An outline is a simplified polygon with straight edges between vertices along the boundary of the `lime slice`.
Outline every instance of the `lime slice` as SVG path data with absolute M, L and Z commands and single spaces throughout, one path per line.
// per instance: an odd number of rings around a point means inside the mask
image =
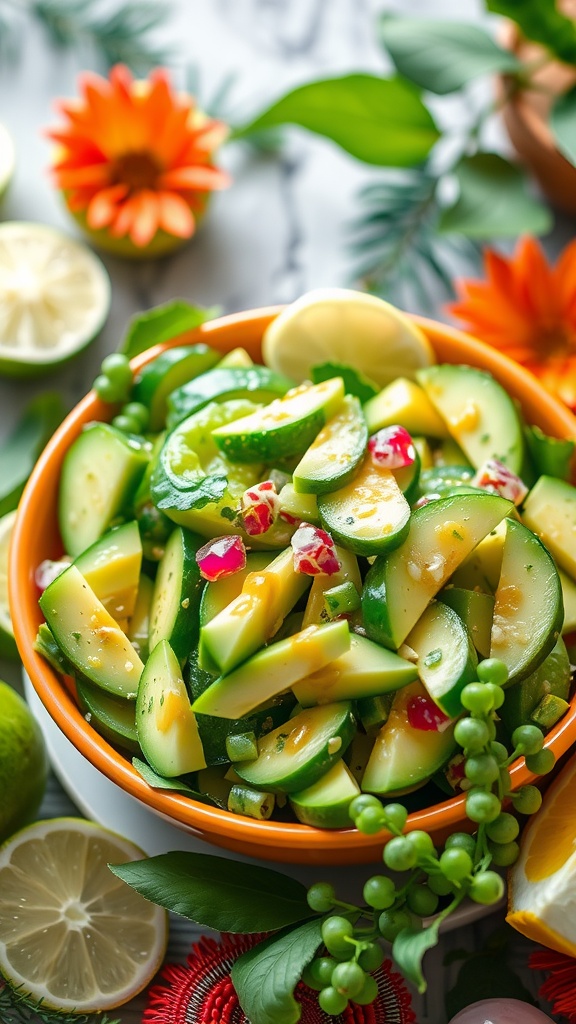
M 10 614 L 8 596 L 8 558 L 9 546 L 17 511 L 11 511 L 0 518 L 0 656 L 17 660 L 19 656 L 15 640 Z
M 263 354 L 265 362 L 273 369 L 299 382 L 310 378 L 311 367 L 328 361 L 351 366 L 383 387 L 398 377 L 413 378 L 417 369 L 436 363 L 435 354 L 425 335 L 407 316 L 390 304 L 372 295 L 350 290 L 334 288 L 310 291 L 286 308 L 268 327 L 263 338 Z
M 82 819 L 64 818 L 41 821 L 19 832 L 0 848 L 0 974 L 47 1007 L 83 1013 L 106 1011 L 129 1001 L 149 983 L 163 959 L 167 942 L 167 912 L 142 897 L 110 871 L 107 865 L 141 859 L 145 855 L 138 847 L 98 825 Z
M 87 247 L 54 228 L 34 223 L 22 222 L 7 222 L 0 225 L 0 372 L 10 376 L 35 376 L 67 360 L 88 344 L 103 326 L 110 307 L 110 282 L 103 264 Z
M 15 154 L 14 145 L 11 137 L 4 125 L 0 124 L 0 198 L 3 196 L 12 178 L 15 165 Z

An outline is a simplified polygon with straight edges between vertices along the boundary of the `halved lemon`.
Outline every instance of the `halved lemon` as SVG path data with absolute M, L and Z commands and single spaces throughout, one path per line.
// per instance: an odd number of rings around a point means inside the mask
M 145 856 L 134 844 L 84 819 L 64 818 L 38 822 L 16 834 L 0 848 L 0 975 L 48 1007 L 82 1013 L 105 1011 L 129 1001 L 149 983 L 164 958 L 167 941 L 167 912 L 142 897 L 110 871 L 107 863 L 125 863 Z
M 0 198 L 3 196 L 13 176 L 15 164 L 15 151 L 12 139 L 8 131 L 4 125 L 0 123 Z
M 311 290 L 282 311 L 266 330 L 263 340 L 263 360 L 273 369 L 298 382 L 309 379 L 312 366 L 328 362 L 350 365 L 382 387 L 398 377 L 414 378 L 415 370 L 436 362 L 432 347 L 424 334 L 404 313 L 385 301 L 367 293 L 337 288 Z
M 7 222 L 0 225 L 0 373 L 19 377 L 39 375 L 69 359 L 83 348 L 98 334 L 106 319 L 110 305 L 110 281 L 102 262 L 86 246 L 54 228 L 30 222 Z
M 511 869 L 509 879 L 509 907 L 506 921 L 529 939 L 576 958 L 576 816 L 574 812 L 574 794 L 576 783 L 576 756 L 572 758 L 546 791 L 542 806 L 523 832 L 519 859 Z
M 11 511 L 0 518 L 0 656 L 15 659 L 19 657 L 10 615 L 8 595 L 8 558 L 9 546 L 17 511 Z

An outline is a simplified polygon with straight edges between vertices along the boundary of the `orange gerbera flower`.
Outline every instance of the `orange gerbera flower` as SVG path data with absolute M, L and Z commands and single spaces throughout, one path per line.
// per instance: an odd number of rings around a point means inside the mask
M 463 322 L 469 332 L 502 351 L 537 375 L 543 384 L 572 408 L 576 410 L 576 241 L 567 245 L 554 267 L 548 263 L 541 247 L 535 239 L 526 237 L 520 240 L 512 257 L 507 258 L 490 249 L 485 249 L 484 258 L 487 281 L 463 280 L 456 284 L 461 300 L 449 305 L 448 310 Z
M 108 80 L 92 73 L 80 77 L 81 99 L 59 102 L 58 106 L 67 121 L 63 126 L 49 130 L 48 135 L 57 145 L 52 171 L 55 185 L 64 192 L 68 207 L 89 230 L 98 233 L 98 241 L 106 245 L 105 237 L 129 240 L 136 249 L 145 249 L 154 239 L 156 250 L 165 251 L 193 235 L 198 217 L 203 211 L 210 191 L 228 186 L 230 178 L 212 163 L 212 153 L 226 136 L 226 126 L 198 112 L 193 97 L 173 92 L 167 71 L 155 70 L 146 80 L 135 80 L 126 66 L 118 65 L 112 69 Z

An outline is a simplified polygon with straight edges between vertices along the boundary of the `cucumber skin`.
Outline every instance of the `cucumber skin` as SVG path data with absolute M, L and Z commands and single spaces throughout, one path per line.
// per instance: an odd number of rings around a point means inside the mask
M 134 383 L 131 397 L 133 401 L 140 402 L 149 408 L 150 414 L 149 430 L 153 432 L 161 430 L 165 424 L 168 394 L 172 391 L 211 369 L 218 363 L 221 357 L 220 353 L 203 343 L 189 346 L 180 346 L 167 349 L 140 371 Z
M 318 506 L 321 526 L 332 536 L 335 541 L 354 553 L 360 555 L 384 554 L 400 546 L 408 536 L 411 520 L 410 509 L 407 505 L 406 518 L 404 524 L 394 532 L 375 540 L 365 540 L 353 537 L 339 529 L 334 523 L 330 513 L 330 500 L 331 495 L 327 495 L 325 499 L 320 498 Z
M 230 434 L 226 436 L 219 436 L 215 433 L 214 438 L 218 446 L 231 462 L 253 462 L 270 461 L 302 455 L 311 445 L 326 422 L 324 410 L 318 409 L 307 415 L 304 420 L 296 421 L 251 436 L 246 434 Z
M 186 608 L 179 606 L 178 612 L 173 624 L 171 637 L 156 637 L 156 644 L 161 639 L 167 639 L 181 664 L 183 663 L 197 643 L 199 635 L 199 610 L 205 582 L 200 573 L 195 557 L 196 552 L 205 543 L 204 539 L 192 533 L 184 527 L 180 527 L 184 549 L 184 570 L 181 589 L 188 599 L 189 603 Z M 150 622 L 152 626 L 154 611 L 154 593 L 153 593 L 150 611 Z
M 234 367 L 213 369 L 171 392 L 168 398 L 167 426 L 171 430 L 190 415 L 199 410 L 212 401 L 223 401 L 229 398 L 246 397 L 257 402 L 270 402 L 282 396 L 293 386 L 293 382 L 266 367 L 260 366 L 253 366 L 244 368 Z
M 393 635 L 393 630 L 388 611 L 387 591 L 385 567 L 385 556 L 379 556 L 366 574 L 362 595 L 362 611 L 363 621 L 367 636 L 374 641 L 392 650 L 396 650 L 398 646 Z

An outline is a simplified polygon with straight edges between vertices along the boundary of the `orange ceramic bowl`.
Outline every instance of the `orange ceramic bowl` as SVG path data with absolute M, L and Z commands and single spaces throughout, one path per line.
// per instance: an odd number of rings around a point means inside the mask
M 90 762 L 121 789 L 176 826 L 221 847 L 262 859 L 313 864 L 352 864 L 380 860 L 383 836 L 366 836 L 353 829 L 325 831 L 302 825 L 253 820 L 197 803 L 184 796 L 150 788 L 134 770 L 129 760 L 115 749 L 89 725 L 55 672 L 32 648 L 41 618 L 33 575 L 40 561 L 62 553 L 57 524 L 58 481 L 64 454 L 87 421 L 106 418 L 110 410 L 91 392 L 70 414 L 53 437 L 35 467 L 22 498 L 13 537 L 10 560 L 10 600 L 16 638 L 24 665 L 42 702 L 63 733 Z M 490 372 L 521 405 L 528 422 L 539 425 L 546 433 L 562 438 L 576 436 L 576 419 L 541 387 L 531 375 L 493 349 L 456 330 L 432 321 L 417 320 L 434 347 L 439 361 L 470 364 Z M 243 345 L 255 360 L 259 360 L 262 334 L 279 309 L 270 308 L 220 318 L 174 340 L 172 344 L 203 341 L 224 352 Z M 455 796 L 409 816 L 408 827 L 428 830 L 440 841 L 449 831 L 466 826 L 463 796 Z M 576 697 L 567 713 L 545 741 L 558 757 L 570 748 L 576 738 Z M 533 780 L 522 759 L 512 767 L 513 787 Z M 133 361 L 134 370 L 157 356 L 163 347 L 158 345 Z

